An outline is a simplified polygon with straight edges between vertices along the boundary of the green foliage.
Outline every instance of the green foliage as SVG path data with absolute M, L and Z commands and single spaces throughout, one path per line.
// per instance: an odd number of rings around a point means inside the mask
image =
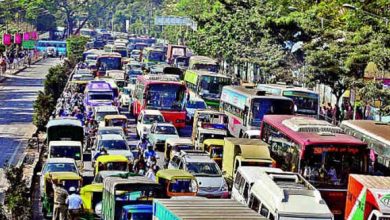
M 0 220 L 7 220 L 7 217 L 5 211 L 4 206 L 0 204 Z
M 55 102 L 51 94 L 47 95 L 43 92 L 39 91 L 37 98 L 33 105 L 34 112 L 33 117 L 33 124 L 37 127 L 39 131 L 44 131 L 46 125 L 50 118 L 51 114 L 55 107 Z
M 88 38 L 81 36 L 74 36 L 67 38 L 66 42 L 67 46 L 67 55 L 68 57 L 78 61 L 82 59 L 82 55 L 85 49 L 85 46 L 88 41 Z
M 49 69 L 49 72 L 46 76 L 46 78 L 44 82 L 44 93 L 48 95 L 51 95 L 54 100 L 56 100 L 60 97 L 63 90 L 65 88 L 68 77 L 68 71 L 65 66 L 61 65 L 57 65 Z

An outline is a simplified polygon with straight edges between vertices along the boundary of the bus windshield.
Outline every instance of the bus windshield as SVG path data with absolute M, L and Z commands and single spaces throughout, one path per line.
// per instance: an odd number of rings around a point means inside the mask
M 360 174 L 366 172 L 365 169 L 367 162 L 366 150 L 362 150 L 357 147 L 342 145 L 311 145 L 306 147 L 305 156 L 304 154 L 305 159 L 301 166 L 302 173 L 314 186 L 322 188 L 329 187 L 333 188 L 338 185 L 344 189 L 347 185 L 349 173 L 353 173 Z
M 213 72 L 215 73 L 218 72 L 218 65 L 214 64 L 208 64 L 200 63 L 198 64 L 194 64 L 193 67 L 194 70 L 203 70 Z
M 251 125 L 259 127 L 264 116 L 264 115 L 269 114 L 288 115 L 292 115 L 293 113 L 293 106 L 291 102 L 292 101 L 280 99 L 268 99 L 264 98 L 262 99 L 254 99 L 252 102 L 252 114 Z
M 99 67 L 101 67 L 105 70 L 120 70 L 121 68 L 121 58 L 119 57 L 101 57 L 96 61 L 99 63 Z
M 79 146 L 52 146 L 50 152 L 50 156 L 53 158 L 71 158 L 76 160 L 80 160 L 81 158 L 81 147 Z
M 230 79 L 228 78 L 213 76 L 203 76 L 201 79 L 200 83 L 201 93 L 202 91 L 204 96 L 208 96 L 216 98 L 219 98 L 222 90 L 222 87 L 226 85 L 230 85 Z
M 165 57 L 164 58 L 164 53 L 162 52 L 157 51 L 153 51 L 149 54 L 148 58 L 150 61 L 163 62 Z
M 147 94 L 146 99 L 147 107 L 148 109 L 167 110 L 182 110 L 183 106 L 182 105 L 185 95 L 185 87 L 181 85 L 168 84 L 155 84 L 149 85 Z
M 296 108 L 296 113 L 300 114 L 309 115 L 316 115 L 318 112 L 318 107 L 319 109 L 318 102 L 318 95 L 310 93 L 309 93 L 297 92 L 289 91 L 285 91 L 284 93 L 283 91 L 283 96 L 287 97 L 292 99 Z M 301 95 L 298 94 L 303 94 Z
M 89 94 L 89 99 L 92 100 L 112 100 L 113 98 L 113 94 L 111 93 L 93 93 Z

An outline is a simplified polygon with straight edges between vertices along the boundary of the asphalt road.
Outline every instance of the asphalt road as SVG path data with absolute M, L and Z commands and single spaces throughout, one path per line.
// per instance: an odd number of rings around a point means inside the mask
M 0 168 L 4 167 L 5 164 L 16 164 L 20 158 L 27 145 L 27 141 L 35 131 L 35 128 L 32 123 L 33 111 L 33 103 L 36 98 L 38 91 L 43 89 L 43 80 L 50 67 L 59 63 L 60 59 L 46 59 L 35 64 L 16 75 L 7 76 L 6 80 L 0 84 L 0 164 Z

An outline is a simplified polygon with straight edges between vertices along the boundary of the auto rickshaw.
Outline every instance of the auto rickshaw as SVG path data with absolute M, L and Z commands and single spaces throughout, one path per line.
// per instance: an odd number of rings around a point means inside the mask
M 53 183 L 57 184 L 58 185 L 62 184 L 69 194 L 69 190 L 71 187 L 75 187 L 77 189 L 81 187 L 82 185 L 82 177 L 75 173 L 71 172 L 54 172 L 52 173 L 46 173 L 44 177 L 45 180 L 43 189 L 44 189 L 42 201 L 42 212 L 45 217 L 48 216 L 52 216 L 53 212 L 54 198 L 54 192 Z
M 142 219 L 146 220 L 148 219 L 152 219 L 153 215 L 153 205 L 147 204 L 140 204 L 138 205 L 129 205 L 123 206 L 122 211 L 121 220 L 125 220 Z
M 103 184 L 101 183 L 95 183 L 93 184 L 87 185 L 81 188 L 80 193 L 81 198 L 83 203 L 84 215 L 83 217 L 86 219 L 94 219 L 96 205 L 100 202 L 102 201 Z
M 198 190 L 198 186 L 195 177 L 190 173 L 184 170 L 178 169 L 165 169 L 157 172 L 156 175 L 156 182 L 160 184 L 164 189 L 164 195 L 169 198 L 176 196 L 196 196 Z
M 191 140 L 192 139 L 184 138 L 175 138 L 171 139 L 167 139 L 165 144 L 164 159 L 165 164 L 164 165 L 166 169 L 172 157 L 176 154 L 180 153 L 182 149 L 183 150 L 193 150 L 194 148 L 194 146 Z
M 222 167 L 222 160 L 223 154 L 224 140 L 222 139 L 205 139 L 203 143 L 203 148 L 202 150 L 206 151 L 210 156 L 210 158 L 214 160 L 219 166 L 221 169 Z
M 129 171 L 129 166 L 131 166 L 130 162 L 125 156 L 121 155 L 100 155 L 96 160 L 94 166 L 94 174 L 97 174 L 99 171 L 108 170 L 127 171 Z
M 124 115 L 106 115 L 104 118 L 105 123 L 105 127 L 122 127 L 125 133 L 127 132 L 128 128 L 127 129 L 128 124 L 128 120 L 126 116 Z

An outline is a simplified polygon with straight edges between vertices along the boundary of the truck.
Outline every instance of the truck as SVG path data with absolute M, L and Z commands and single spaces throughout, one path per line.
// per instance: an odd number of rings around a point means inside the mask
M 390 177 L 376 176 L 363 175 L 355 174 L 350 174 L 348 184 L 346 204 L 345 215 L 344 219 L 349 220 L 349 219 L 358 220 L 368 219 L 369 220 L 383 220 L 390 219 Z
M 270 153 L 268 144 L 258 139 L 234 138 L 224 138 L 224 142 L 222 162 L 222 171 L 230 190 L 231 189 L 233 181 L 234 176 L 239 166 L 252 166 L 271 167 L 273 163 Z
M 229 199 L 198 199 L 198 197 L 189 197 L 182 199 L 153 199 L 153 219 L 158 220 L 173 220 L 202 219 L 245 219 L 262 220 L 267 218 L 262 217 L 254 211 L 236 201 Z

